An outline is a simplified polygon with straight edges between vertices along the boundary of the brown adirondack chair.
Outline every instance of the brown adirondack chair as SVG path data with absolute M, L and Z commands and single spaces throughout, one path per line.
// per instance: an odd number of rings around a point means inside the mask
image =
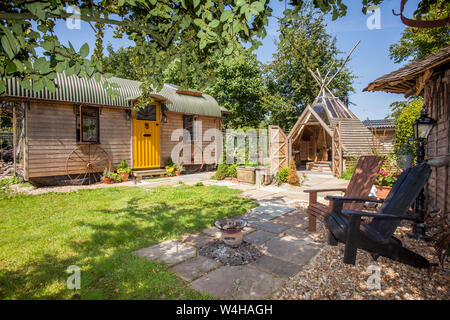
M 320 192 L 327 192 L 338 191 L 345 192 L 344 197 L 359 198 L 368 198 L 368 195 L 373 185 L 377 175 L 382 165 L 384 159 L 382 157 L 374 156 L 361 156 L 358 162 L 354 173 L 347 187 L 347 188 L 320 189 L 308 190 L 304 190 L 304 192 L 309 193 L 309 204 L 307 209 L 308 219 L 308 228 L 310 232 L 316 232 L 316 218 L 323 220 L 327 214 L 331 212 L 333 205 L 331 200 L 328 206 L 324 204 L 317 202 L 317 194 Z M 359 211 L 363 209 L 365 203 L 353 201 L 344 203 L 344 209 L 349 210 L 354 210 Z

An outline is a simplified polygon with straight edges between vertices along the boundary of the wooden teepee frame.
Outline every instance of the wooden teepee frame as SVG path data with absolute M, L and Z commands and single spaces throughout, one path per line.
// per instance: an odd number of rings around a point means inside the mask
M 343 146 L 341 140 L 340 127 L 338 123 L 334 130 L 324 123 L 322 120 L 309 104 L 305 110 L 309 115 L 303 114 L 301 115 L 288 137 L 289 141 L 289 156 L 292 157 L 293 143 L 301 134 L 311 115 L 315 117 L 320 124 L 332 139 L 332 171 L 337 175 L 341 175 L 343 170 Z M 351 50 L 350 50 L 345 59 L 337 71 L 330 77 L 329 77 L 334 65 L 335 61 L 333 61 L 327 73 L 323 76 L 317 67 L 315 73 L 311 68 L 307 67 L 308 72 L 309 72 L 318 84 L 320 88 L 318 96 L 316 99 L 320 97 L 325 97 L 327 94 L 333 98 L 336 98 L 329 88 L 328 88 L 331 83 L 342 70 L 352 54 L 361 41 L 358 41 Z M 349 109 L 343 104 L 340 106 L 345 109 L 355 119 L 357 119 Z M 296 132 L 298 125 L 304 125 Z

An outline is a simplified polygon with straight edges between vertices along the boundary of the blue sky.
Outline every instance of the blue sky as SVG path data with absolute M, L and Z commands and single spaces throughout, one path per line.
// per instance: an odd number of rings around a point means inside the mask
M 346 16 L 335 21 L 331 20 L 331 15 L 326 15 L 327 29 L 328 33 L 336 37 L 336 44 L 339 50 L 343 52 L 342 57 L 343 59 L 359 39 L 361 41 L 347 65 L 358 78 L 354 80 L 355 93 L 350 95 L 350 101 L 357 105 L 350 105 L 350 108 L 355 115 L 362 120 L 367 119 L 382 119 L 390 112 L 390 104 L 395 101 L 404 100 L 403 94 L 361 92 L 367 85 L 378 77 L 402 67 L 402 64 L 395 64 L 389 57 L 389 46 L 398 42 L 405 27 L 399 17 L 392 15 L 392 9 L 399 13 L 400 0 L 385 0 L 380 7 L 381 29 L 368 30 L 366 23 L 367 18 L 373 14 L 363 15 L 362 10 L 362 0 L 353 0 L 344 2 L 349 6 Z M 274 43 L 278 36 L 276 18 L 272 17 L 269 24 L 268 33 L 257 53 L 259 60 L 265 63 L 269 62 L 277 48 Z M 274 10 L 273 16 L 282 16 L 285 7 L 283 2 L 276 0 L 271 0 L 271 6 Z M 420 0 L 409 0 L 404 13 L 409 17 Z
M 363 88 L 378 77 L 402 67 L 402 65 L 393 63 L 389 58 L 389 46 L 399 41 L 401 34 L 405 27 L 399 17 L 393 15 L 392 10 L 399 12 L 400 0 L 385 0 L 380 7 L 381 28 L 369 30 L 366 24 L 367 18 L 373 14 L 364 15 L 361 10 L 362 6 L 362 0 L 345 1 L 349 7 L 346 16 L 333 22 L 330 15 L 326 15 L 327 29 L 330 34 L 336 37 L 338 49 L 343 52 L 342 57 L 343 59 L 359 39 L 361 41 L 347 65 L 358 78 L 354 80 L 355 93 L 350 95 L 350 101 L 355 103 L 349 107 L 359 119 L 382 119 L 389 113 L 389 106 L 392 102 L 405 99 L 402 95 L 386 93 L 374 93 L 362 92 Z M 69 30 L 64 22 L 59 22 L 55 28 L 55 32 L 63 43 L 70 41 L 77 49 L 87 41 L 92 51 L 95 45 L 95 33 L 87 23 L 82 22 L 79 30 Z M 275 41 L 278 37 L 276 17 L 269 19 L 268 34 L 262 41 L 263 45 L 256 51 L 259 60 L 265 63 L 269 62 L 276 51 Z M 111 42 L 115 49 L 134 44 L 126 39 L 116 39 L 112 37 L 112 29 L 108 28 L 105 33 L 104 44 Z M 273 16 L 282 16 L 285 6 L 284 1 L 271 0 L 270 6 L 274 9 Z M 409 17 L 416 7 L 419 0 L 409 0 L 405 12 Z

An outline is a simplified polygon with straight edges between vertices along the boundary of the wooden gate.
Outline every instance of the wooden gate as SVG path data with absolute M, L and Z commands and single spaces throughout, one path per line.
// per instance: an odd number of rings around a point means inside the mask
M 338 123 L 335 128 L 334 130 L 332 142 L 332 171 L 335 176 L 339 177 L 342 175 L 343 171 L 342 147 L 341 140 L 341 133 L 340 124 Z
M 269 126 L 269 142 L 270 162 L 271 170 L 272 174 L 276 174 L 280 168 L 287 167 L 289 158 L 289 147 L 288 138 L 279 126 Z

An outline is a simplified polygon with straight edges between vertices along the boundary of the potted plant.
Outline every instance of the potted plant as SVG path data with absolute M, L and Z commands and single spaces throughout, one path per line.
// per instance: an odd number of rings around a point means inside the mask
M 121 176 L 117 173 L 112 173 L 112 175 L 111 179 L 114 183 L 118 183 L 122 182 L 122 180 Z
M 125 182 L 128 181 L 129 175 L 131 173 L 131 169 L 130 169 L 126 160 L 124 158 L 119 165 L 117 171 L 117 172 L 121 178 L 121 181 Z
M 181 172 L 185 171 L 184 170 L 184 167 L 182 165 L 176 164 L 174 165 L 174 169 L 176 176 L 180 176 Z
M 377 197 L 382 199 L 386 198 L 389 193 L 391 190 L 393 185 L 397 179 L 398 178 L 398 174 L 394 172 L 389 172 L 382 170 L 380 170 L 376 179 L 375 184 L 377 191 Z
M 166 168 L 167 175 L 170 177 L 175 175 L 175 167 L 174 165 L 172 166 L 168 166 L 164 167 Z
M 112 180 L 113 174 L 114 173 L 110 172 L 107 168 L 105 168 L 102 175 L 102 179 L 105 184 L 110 184 Z
M 401 160 L 402 168 L 404 170 L 414 165 L 414 149 L 412 145 L 408 143 L 404 143 L 406 144 L 401 145 L 397 152 Z
M 165 167 L 167 175 L 168 176 L 170 177 L 175 175 L 175 164 L 172 160 L 170 156 L 165 162 Z

